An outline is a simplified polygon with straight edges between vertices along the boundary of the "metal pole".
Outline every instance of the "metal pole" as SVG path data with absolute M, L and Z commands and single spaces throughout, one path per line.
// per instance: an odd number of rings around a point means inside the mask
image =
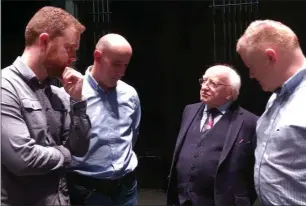
M 107 14 L 107 23 L 111 22 L 110 21 L 110 13 L 109 6 L 109 2 L 110 1 L 106 0 L 106 4 Z
M 232 28 L 231 30 L 232 24 L 232 15 L 230 5 L 228 8 L 228 19 L 229 27 L 228 25 L 229 37 L 229 59 L 231 62 L 232 58 Z M 229 5 L 231 2 L 231 0 L 229 0 Z
M 213 22 L 213 39 L 214 55 L 214 62 L 218 61 L 217 60 L 217 56 L 216 45 L 216 30 L 215 15 L 215 9 L 214 4 L 215 6 L 215 0 L 213 0 L 213 20 L 212 18 Z
M 236 43 L 237 40 L 237 6 L 235 6 L 234 9 L 234 37 Z M 234 4 L 236 4 L 236 0 L 234 0 Z M 235 49 L 236 51 L 236 48 Z M 236 52 L 235 53 L 236 55 Z
M 93 41 L 93 45 L 97 44 L 96 43 L 96 32 L 95 25 L 96 21 L 95 12 L 95 0 L 91 1 L 93 2 L 92 6 L 93 4 L 92 12 L 93 10 L 93 27 L 94 29 L 93 34 L 94 36 Z
M 223 44 L 224 50 L 224 60 L 225 62 L 227 58 L 226 49 L 226 29 L 225 20 L 226 22 L 225 17 L 226 13 L 225 10 L 225 6 L 223 8 L 223 19 L 222 17 L 223 23 L 223 34 L 224 46 Z M 226 0 L 223 0 L 223 4 L 225 5 L 225 1 Z

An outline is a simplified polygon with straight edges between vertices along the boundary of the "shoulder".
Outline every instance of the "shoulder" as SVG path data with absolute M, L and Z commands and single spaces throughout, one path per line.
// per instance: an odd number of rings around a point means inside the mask
M 17 94 L 17 91 L 23 91 L 26 85 L 26 83 L 12 66 L 9 66 L 1 70 L 1 88 L 4 89 L 5 89 Z
M 241 107 L 238 107 L 239 111 L 238 111 L 241 115 L 241 116 L 245 121 L 248 124 L 254 125 L 256 126 L 257 121 L 259 117 L 251 112 Z
M 189 104 L 185 106 L 185 109 L 188 109 L 186 110 L 190 109 L 199 108 L 203 103 L 202 102 L 198 102 L 198 103 Z
M 119 95 L 125 98 L 123 99 L 132 99 L 132 101 L 134 101 L 138 103 L 139 103 L 139 97 L 137 92 L 135 88 L 132 86 L 128 84 L 121 80 L 119 80 L 117 84 L 117 85 L 116 89 L 118 94 L 121 94 Z
M 12 66 L 13 65 L 6 67 L 5 68 L 1 70 L 1 77 L 3 82 L 3 78 L 4 79 L 8 81 L 10 81 L 19 77 L 20 78 Z
M 203 103 L 201 102 L 197 102 L 199 103 L 195 103 L 186 105 L 183 111 L 183 113 L 184 113 L 186 114 L 196 110 L 196 112 L 198 108 L 199 109 Z

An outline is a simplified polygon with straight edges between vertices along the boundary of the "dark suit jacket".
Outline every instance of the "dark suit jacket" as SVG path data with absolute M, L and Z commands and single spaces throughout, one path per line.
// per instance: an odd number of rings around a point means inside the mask
M 254 152 L 256 145 L 256 124 L 258 117 L 242 108 L 235 103 L 233 103 L 228 110 L 232 116 L 232 120 L 229 126 L 225 140 L 224 146 L 222 151 L 217 169 L 214 187 L 214 197 L 216 206 L 243 205 L 252 205 L 256 199 L 256 195 L 254 187 L 253 175 L 254 159 Z M 178 155 L 181 149 L 188 130 L 193 120 L 198 113 L 203 103 L 197 103 L 195 104 L 187 105 L 184 110 L 182 118 L 181 126 L 174 151 L 170 172 L 167 195 L 167 205 L 174 205 L 178 204 L 177 189 L 176 162 L 177 164 Z

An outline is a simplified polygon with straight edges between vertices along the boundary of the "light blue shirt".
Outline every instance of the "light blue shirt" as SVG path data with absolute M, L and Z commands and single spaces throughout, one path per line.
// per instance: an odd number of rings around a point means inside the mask
M 256 130 L 257 136 L 257 147 L 255 151 L 256 160 L 254 173 L 255 187 L 260 201 L 262 205 L 306 205 L 306 70 L 302 69 L 288 80 L 279 90 L 270 97 L 265 111 L 258 121 Z
M 117 179 L 132 171 L 137 167 L 138 161 L 136 155 L 133 150 L 133 147 L 136 141 L 138 133 L 141 114 L 140 102 L 136 90 L 131 86 L 119 80 L 115 88 L 110 89 L 106 92 L 98 84 L 89 72 L 91 68 L 90 66 L 85 75 L 82 93 L 87 99 L 87 112 L 92 124 L 90 145 L 88 153 L 83 158 L 73 157 L 72 169 L 77 173 L 101 179 Z

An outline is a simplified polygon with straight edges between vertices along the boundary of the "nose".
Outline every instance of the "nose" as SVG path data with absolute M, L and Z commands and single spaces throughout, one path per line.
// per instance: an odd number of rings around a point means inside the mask
M 204 90 L 209 90 L 208 83 L 206 82 L 201 84 L 201 89 Z

